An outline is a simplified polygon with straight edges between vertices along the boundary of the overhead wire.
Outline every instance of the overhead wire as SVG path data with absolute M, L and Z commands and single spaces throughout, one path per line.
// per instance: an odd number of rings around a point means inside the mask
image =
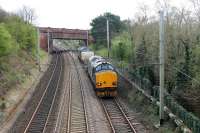
M 176 71 L 181 73 L 181 74 L 194 81 L 198 84 L 200 85 L 200 81 L 195 78 L 194 78 L 190 75 L 189 75 L 178 68 L 174 66 L 172 67 L 171 68 L 171 69 L 176 70 Z M 170 67 L 167 67 L 168 70 L 170 70 Z

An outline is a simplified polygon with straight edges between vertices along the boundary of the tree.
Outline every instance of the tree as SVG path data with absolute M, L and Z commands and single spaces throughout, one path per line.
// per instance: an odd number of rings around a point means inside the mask
M 125 52 L 126 48 L 125 43 L 124 45 L 121 41 L 118 45 L 117 50 L 117 56 L 120 60 L 121 62 L 124 58 L 125 60 L 125 56 L 126 50 Z
M 29 23 L 29 24 L 36 20 L 36 17 L 34 9 L 30 8 L 26 6 L 22 6 L 24 7 L 18 11 L 17 15 L 23 20 L 25 21 L 23 22 Z
M 8 15 L 8 13 L 4 11 L 4 10 L 0 8 L 0 22 L 4 22 L 6 18 Z
M 11 35 L 13 39 L 16 43 L 15 44 L 18 48 L 23 49 L 30 53 L 35 51 L 36 45 L 35 47 L 37 40 L 36 31 L 35 27 L 31 24 L 29 24 L 23 21 L 19 16 L 13 15 L 14 16 L 10 16 L 5 25 L 7 29 Z
M 194 13 L 197 18 L 198 21 L 200 21 L 200 0 L 189 0 L 192 2 L 194 10 Z
M 101 15 L 92 20 L 91 24 L 90 25 L 92 26 L 91 33 L 96 43 L 106 45 L 106 36 L 107 34 L 106 35 L 107 30 L 106 27 L 106 23 L 107 19 L 109 20 L 110 36 L 111 38 L 117 34 L 122 29 L 123 25 L 122 21 L 121 21 L 119 16 L 109 13 L 104 13 L 104 15 Z
M 129 33 L 124 31 L 124 32 L 121 33 L 117 36 L 112 39 L 112 43 L 111 52 L 112 57 L 117 59 L 121 61 L 127 61 L 134 60 L 134 57 L 132 55 L 132 44 L 131 39 Z
M 181 40 L 185 48 L 184 58 L 184 62 L 180 64 L 180 71 L 177 72 L 177 85 L 178 89 L 180 88 L 184 89 L 188 89 L 191 85 L 190 86 L 191 82 L 190 84 L 191 79 L 186 76 L 187 75 L 192 77 L 191 74 L 192 76 L 191 70 L 192 66 L 191 68 L 191 54 L 192 54 L 190 50 L 189 44 L 189 40 L 188 39 L 185 41 Z
M 145 33 L 142 37 L 141 43 L 139 44 L 136 50 L 136 61 L 138 64 L 139 65 L 145 65 L 146 62 L 147 64 L 147 54 L 146 56 L 147 52 L 147 49 L 145 37 Z
M 11 40 L 11 36 L 2 23 L 1 25 L 0 23 L 0 57 L 5 56 L 8 54 L 9 54 L 9 53 L 11 46 L 12 41 Z

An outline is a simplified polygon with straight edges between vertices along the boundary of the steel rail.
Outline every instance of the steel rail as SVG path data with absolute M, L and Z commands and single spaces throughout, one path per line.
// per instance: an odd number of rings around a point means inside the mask
M 117 101 L 115 98 L 114 100 L 117 106 L 120 110 L 126 120 L 131 128 L 131 129 L 133 133 L 137 133 L 137 132 L 133 126 L 125 113 L 120 105 L 117 98 Z
M 121 129 L 119 127 L 115 127 L 116 124 L 113 124 L 118 122 L 113 122 L 115 118 L 116 120 L 116 116 L 112 116 L 113 114 L 117 115 L 116 112 L 116 110 L 112 110 L 116 107 L 116 109 L 119 111 L 117 111 L 120 115 L 118 115 L 119 119 L 121 115 L 121 120 L 122 119 L 124 120 L 124 124 L 127 125 L 127 132 L 131 132 L 130 131 L 134 133 L 137 133 L 136 129 L 134 128 L 125 112 L 124 111 L 118 101 L 119 100 L 113 99 L 109 101 L 111 103 L 106 103 L 108 99 L 107 98 L 104 102 L 103 99 L 101 99 L 99 100 L 102 106 L 105 113 L 107 119 L 109 123 L 111 129 L 113 133 L 119 132 L 117 130 Z M 112 107 L 113 105 L 113 108 L 110 108 Z M 111 107 L 109 108 L 110 105 Z M 113 113 L 114 112 L 116 113 Z
M 76 71 L 78 78 L 80 84 L 81 96 L 83 103 L 83 107 L 85 118 L 84 116 L 85 120 L 86 128 L 86 132 L 89 133 L 89 129 L 87 117 L 86 107 L 85 103 L 85 99 L 83 89 L 83 85 L 81 84 L 83 84 L 81 79 L 79 71 L 76 63 L 75 62 L 73 55 L 70 54 L 72 53 L 69 53 L 70 57 L 71 57 L 73 62 L 75 66 Z
M 72 81 L 70 71 L 68 70 L 67 76 L 69 76 L 69 81 L 71 82 L 67 82 L 69 83 L 65 85 L 64 90 L 65 88 L 63 96 L 61 103 L 61 105 L 58 112 L 58 117 L 56 121 L 56 125 L 54 129 L 53 133 L 59 132 L 60 130 L 61 124 L 63 120 L 61 117 L 61 116 L 63 112 L 62 111 L 67 107 L 69 111 L 69 106 L 70 105 L 68 104 L 67 104 L 68 106 L 66 107 L 65 101 L 65 100 L 68 101 L 68 102 L 69 103 L 70 98 L 70 97 L 71 96 L 67 97 L 67 91 L 69 96 L 71 92 L 70 93 L 71 89 L 71 85 Z M 69 89 L 66 88 L 69 87 Z M 68 100 L 66 100 L 67 98 Z M 64 55 L 65 57 L 65 54 Z
M 72 105 L 71 107 L 72 103 L 72 84 L 71 82 L 70 84 L 69 90 L 69 94 L 68 107 L 68 115 L 67 128 L 67 133 L 70 133 L 70 129 L 71 117 L 71 112 L 72 108 L 71 110 Z M 72 82 L 72 76 L 70 73 L 70 81 Z
M 106 115 L 106 117 L 109 123 L 110 127 L 112 131 L 112 133 L 115 133 L 115 130 L 110 117 L 108 112 L 102 100 L 98 100 L 100 101 L 102 106 L 103 106 L 103 109 Z
M 57 57 L 55 67 L 49 81 L 42 96 L 40 99 L 39 103 L 38 103 L 36 108 L 33 114 L 32 115 L 31 119 L 29 121 L 28 126 L 27 124 L 25 131 L 24 129 L 24 133 L 27 133 L 30 126 L 38 110 L 40 106 L 47 91 L 51 82 L 52 82 L 53 77 L 55 74 L 56 69 L 58 66 L 59 55 L 57 55 Z
M 55 97 L 56 97 L 59 86 L 60 81 L 62 73 L 63 68 L 62 65 L 63 61 L 62 63 L 62 58 L 60 58 L 61 62 L 60 63 L 60 69 L 58 81 L 56 88 L 56 90 L 53 97 L 53 101 L 52 101 L 51 105 L 47 118 L 43 131 L 43 133 L 45 133 L 47 125 L 47 124 L 49 120 L 50 115 L 53 109 L 53 105 L 56 104 L 55 101 Z M 61 56 L 62 56 L 62 55 L 61 54 Z

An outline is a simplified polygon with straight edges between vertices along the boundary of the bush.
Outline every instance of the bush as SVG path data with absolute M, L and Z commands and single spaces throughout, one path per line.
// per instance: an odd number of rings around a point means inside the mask
M 12 37 L 15 41 L 15 45 L 18 45 L 19 48 L 22 49 L 26 50 L 27 52 L 32 54 L 32 55 L 36 54 L 33 52 L 35 52 L 36 46 L 35 46 L 37 42 L 37 36 L 35 27 L 33 25 L 25 23 L 24 21 L 17 16 L 10 16 L 6 23 L 6 27 L 10 33 Z
M 123 60 L 127 62 L 131 60 L 131 57 L 133 57 L 133 54 L 130 52 L 133 50 L 132 46 L 133 44 L 131 43 L 130 36 L 128 33 L 129 32 L 122 32 L 121 34 L 113 39 L 112 42 L 111 52 L 113 57 L 119 60 Z
M 0 57 L 8 55 L 11 51 L 11 47 L 12 39 L 10 34 L 9 33 L 6 29 L 4 25 L 5 24 L 0 24 Z

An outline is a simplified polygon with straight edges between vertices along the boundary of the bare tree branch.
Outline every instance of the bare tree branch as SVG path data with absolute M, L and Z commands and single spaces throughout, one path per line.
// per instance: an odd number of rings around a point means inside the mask
M 33 23 L 36 19 L 36 17 L 34 9 L 30 8 L 26 6 L 22 6 L 24 7 L 18 11 L 17 15 L 23 19 L 26 23 Z

